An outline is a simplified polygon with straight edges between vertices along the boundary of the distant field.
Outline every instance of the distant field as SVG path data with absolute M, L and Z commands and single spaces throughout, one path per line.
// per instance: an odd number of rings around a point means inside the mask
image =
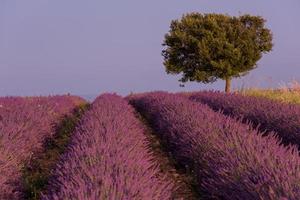
M 300 91 L 296 90 L 283 90 L 277 89 L 271 90 L 253 89 L 248 89 L 241 91 L 241 94 L 245 95 L 258 96 L 267 98 L 277 100 L 281 102 L 290 103 L 300 104 Z
M 178 93 L 156 92 L 132 94 L 124 98 L 114 94 L 103 94 L 95 98 L 89 97 L 90 103 L 77 96 L 32 97 L 28 98 L 14 97 L 0 97 L 0 199 L 41 199 L 45 200 L 60 199 L 128 199 L 132 200 L 199 199 L 229 200 L 233 199 L 300 200 L 300 158 L 298 153 L 300 145 L 300 105 L 299 92 L 279 90 L 245 90 L 240 94 L 227 94 L 220 92 L 204 92 Z

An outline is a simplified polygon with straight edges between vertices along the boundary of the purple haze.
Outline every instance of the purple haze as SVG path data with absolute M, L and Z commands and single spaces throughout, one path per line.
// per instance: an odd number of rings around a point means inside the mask
M 50 0 L 28 0 L 24 1 L 10 0 L 0 0 L 0 96 L 9 95 L 29 95 L 70 93 L 77 94 L 95 94 L 112 91 L 122 94 L 153 90 L 165 90 L 172 91 L 208 89 L 223 89 L 224 82 L 220 81 L 214 84 L 187 84 L 185 88 L 180 88 L 177 81 L 179 77 L 167 75 L 164 70 L 161 54 L 163 37 L 168 30 L 170 21 L 180 17 L 185 13 L 192 11 L 226 13 L 233 15 L 248 13 L 256 15 L 261 15 L 267 19 L 267 25 L 273 30 L 275 47 L 273 51 L 264 57 L 259 63 L 259 67 L 242 80 L 233 83 L 236 87 L 253 81 L 252 86 L 277 86 L 282 81 L 286 82 L 294 78 L 300 80 L 300 41 L 298 37 L 300 30 L 298 25 L 300 4 L 298 0 L 251 1 L 199 0 L 187 0 L 141 1 L 137 0 L 119 1 L 114 0 L 108 1 Z

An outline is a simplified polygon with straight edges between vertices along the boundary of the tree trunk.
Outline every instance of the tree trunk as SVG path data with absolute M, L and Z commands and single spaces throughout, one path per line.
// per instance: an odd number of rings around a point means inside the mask
M 225 92 L 228 93 L 232 92 L 231 91 L 231 78 L 226 78 Z

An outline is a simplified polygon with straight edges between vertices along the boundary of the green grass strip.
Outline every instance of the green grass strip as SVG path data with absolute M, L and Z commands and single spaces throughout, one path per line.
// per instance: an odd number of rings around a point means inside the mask
M 55 136 L 46 140 L 43 150 L 39 152 L 34 153 L 32 158 L 27 165 L 23 168 L 22 185 L 24 189 L 24 199 L 36 200 L 40 199 L 41 193 L 43 191 L 46 189 L 48 181 L 51 175 L 51 171 L 59 160 L 61 155 L 64 153 L 71 138 L 71 136 L 76 126 L 84 112 L 88 109 L 89 105 L 87 104 L 83 104 L 75 109 L 74 114 L 71 116 L 65 117 L 56 128 L 56 132 Z

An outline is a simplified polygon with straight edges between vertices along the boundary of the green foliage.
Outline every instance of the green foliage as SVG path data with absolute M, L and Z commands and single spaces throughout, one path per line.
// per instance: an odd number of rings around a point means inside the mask
M 270 30 L 264 27 L 265 21 L 262 17 L 258 16 L 243 15 L 238 17 L 219 14 L 208 14 L 192 13 L 183 16 L 181 20 L 172 20 L 170 30 L 165 36 L 165 40 L 163 44 L 167 48 L 161 53 L 164 57 L 164 64 L 166 68 L 166 72 L 170 74 L 182 74 L 181 82 L 194 81 L 206 83 L 214 82 L 218 79 L 227 80 L 235 77 L 239 77 L 247 74 L 248 72 L 256 67 L 256 62 L 263 56 L 261 54 L 272 50 L 272 35 Z

